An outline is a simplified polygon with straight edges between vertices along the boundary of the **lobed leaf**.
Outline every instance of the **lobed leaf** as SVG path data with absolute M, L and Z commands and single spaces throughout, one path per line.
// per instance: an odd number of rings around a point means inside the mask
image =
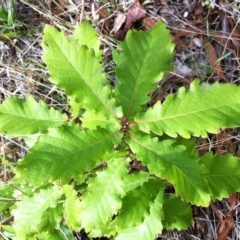
M 77 192 L 75 191 L 71 185 L 64 185 L 63 188 L 63 192 L 65 193 L 66 199 L 64 202 L 64 214 L 66 218 L 66 223 L 69 228 L 76 231 L 80 231 L 81 224 L 80 217 L 80 212 L 81 214 L 80 207 L 80 202 L 77 196 Z
M 195 80 L 191 85 L 189 90 L 187 91 L 183 88 L 180 89 L 176 95 L 169 95 L 162 105 L 159 101 L 153 108 L 147 110 L 146 114 L 140 114 L 135 119 L 136 123 L 142 131 L 149 133 L 151 131 L 159 135 L 165 133 L 172 137 L 176 137 L 178 134 L 185 138 L 189 138 L 191 135 L 198 136 L 207 137 L 207 133 L 217 133 L 219 128 L 233 128 L 240 125 L 239 121 L 240 117 L 240 110 L 239 112 L 240 104 L 240 87 L 233 84 L 224 84 L 216 83 L 212 85 L 204 83 L 200 85 L 199 81 Z
M 124 180 L 124 191 L 127 192 L 131 191 L 140 186 L 144 184 L 143 183 L 148 181 L 148 180 L 152 178 L 152 176 L 147 172 L 139 171 L 141 172 L 137 172 L 125 175 Z
M 61 228 L 60 232 L 59 230 L 55 230 L 51 232 L 43 232 L 45 233 L 38 234 L 38 238 L 36 239 L 43 240 L 61 240 L 65 239 L 70 240 L 75 240 L 74 236 L 72 235 L 74 234 L 69 235 L 71 234 L 67 235 Z
M 66 184 L 71 179 L 80 175 L 87 171 L 91 170 L 96 164 L 103 160 L 104 154 L 108 151 L 112 151 L 114 144 L 118 144 L 123 134 L 116 132 L 112 132 L 105 129 L 99 129 L 96 131 L 89 131 L 91 130 L 82 131 L 77 127 L 64 126 L 60 129 L 49 129 L 48 133 L 41 136 L 39 140 L 26 156 L 23 161 L 20 161 L 16 169 L 17 173 L 14 181 L 23 183 L 28 182 L 35 186 L 39 186 L 48 180 L 52 181 L 59 180 Z
M 169 32 L 163 23 L 159 22 L 158 24 L 146 32 L 140 31 L 129 31 L 126 37 L 126 41 L 119 44 L 119 51 L 113 52 L 114 61 L 116 62 L 116 75 L 119 82 L 116 87 L 116 93 L 117 101 L 123 108 L 123 113 L 131 121 L 137 113 L 141 111 L 141 107 L 150 100 L 149 93 L 155 89 L 156 87 L 155 83 L 161 79 L 164 71 L 172 70 L 172 65 L 169 65 L 173 58 L 173 52 L 174 44 L 171 43 L 172 39 Z
M 88 186 L 81 199 L 81 213 L 82 225 L 88 233 L 94 228 L 95 229 L 104 226 L 118 211 L 121 207 L 121 199 L 124 195 L 123 186 L 123 178 L 127 171 L 128 163 L 127 159 L 119 158 L 107 162 L 106 170 L 97 172 L 97 176 L 95 178 L 91 178 L 87 181 Z
M 188 152 L 190 151 L 186 151 L 186 147 L 182 145 L 175 145 L 173 140 L 167 140 L 159 142 L 156 138 L 151 138 L 151 136 L 142 136 L 136 133 L 131 132 L 130 136 L 127 141 L 133 153 L 135 153 L 138 160 L 142 161 L 142 163 L 148 167 L 150 173 L 154 174 L 164 179 L 166 179 L 171 183 L 172 183 L 176 191 L 176 196 L 180 195 L 183 199 L 199 206 L 208 206 L 210 199 L 210 195 L 208 187 L 204 177 L 206 170 L 203 165 L 197 162 L 199 160 Z
M 100 116 L 104 116 L 111 120 L 113 124 L 117 122 L 116 118 L 119 113 L 121 116 L 121 111 L 115 107 L 115 100 L 110 98 L 111 90 L 105 75 L 103 73 L 103 69 L 99 61 L 99 57 L 96 56 L 93 50 L 88 48 L 84 45 L 79 46 L 79 44 L 86 44 L 86 41 L 79 41 L 78 45 L 75 40 L 78 39 L 80 33 L 83 34 L 87 31 L 88 27 L 85 28 L 74 34 L 72 39 L 64 35 L 64 33 L 57 31 L 54 27 L 47 25 L 44 30 L 44 41 L 42 45 L 45 53 L 42 58 L 46 64 L 51 75 L 50 81 L 56 84 L 59 88 L 64 90 L 70 99 L 71 110 L 74 116 L 77 116 L 81 108 L 88 110 L 96 110 Z M 96 48 L 97 45 L 94 43 L 89 46 Z
M 26 100 L 20 99 L 18 97 L 14 96 L 5 100 L 0 106 L 0 132 L 7 135 L 12 137 L 17 136 L 32 134 L 40 132 L 46 132 L 48 128 L 53 127 L 57 127 L 63 124 L 67 121 L 67 116 L 52 108 L 49 109 L 46 104 L 42 101 L 37 102 L 31 94 Z
M 102 52 L 104 51 L 100 50 L 101 42 L 102 41 L 98 40 L 96 31 L 94 27 L 92 27 L 89 21 L 85 21 L 76 27 L 76 28 L 71 38 L 71 40 L 76 40 L 78 45 L 80 46 L 85 45 L 90 49 L 93 49 L 96 57 L 102 57 Z
M 212 200 L 221 200 L 230 196 L 232 193 L 240 191 L 240 185 L 239 187 L 240 177 L 240 163 L 238 158 L 233 156 L 229 154 L 223 155 L 213 155 L 212 153 L 208 153 L 201 158 L 200 162 L 205 165 L 209 172 L 204 175 L 212 192 Z
M 175 229 L 180 230 L 187 229 L 193 222 L 191 205 L 187 203 L 182 201 L 178 196 L 177 198 L 175 195 L 165 196 L 164 195 L 163 212 L 164 217 L 163 220 L 163 227 L 169 230 L 173 230 Z
M 32 237 L 39 232 L 38 226 L 41 222 L 43 215 L 48 208 L 52 208 L 56 207 L 58 199 L 62 196 L 62 191 L 56 186 L 49 186 L 48 188 L 40 190 L 39 192 L 34 193 L 34 195 L 16 203 L 16 209 L 12 210 L 12 214 L 14 217 L 13 227 L 17 235 L 17 239 L 21 240 L 25 240 L 29 237 Z
M 1 183 L 0 188 L 0 200 L 1 204 L 0 205 L 0 213 L 2 213 L 12 206 L 13 204 L 14 206 L 14 197 L 13 199 L 14 188 L 13 186 L 9 184 L 5 184 Z
M 128 194 L 123 200 L 123 205 L 121 210 L 119 214 L 113 222 L 113 226 L 119 228 L 116 240 L 132 239 L 145 240 L 152 240 L 156 238 L 157 234 L 161 233 L 163 228 L 162 223 L 162 210 L 164 185 L 157 179 L 150 179 L 149 182 L 144 183 L 143 185 L 128 193 Z
M 95 110 L 89 110 L 84 113 L 81 119 L 82 123 L 81 126 L 85 128 L 88 128 L 96 131 L 97 127 L 108 128 L 106 127 L 113 124 L 113 121 L 100 113 L 99 113 Z M 114 125 L 119 125 L 118 123 Z
M 115 218 L 110 226 L 118 232 L 122 231 L 125 229 L 134 227 L 141 224 L 144 220 L 145 216 L 148 216 L 150 206 L 151 206 L 159 194 L 163 196 L 163 190 L 165 186 L 156 178 L 154 178 L 144 183 L 140 186 L 129 192 L 127 194 L 122 200 L 122 207 L 119 212 L 119 215 Z
M 60 229 L 60 223 L 62 220 L 63 209 L 62 208 L 62 204 L 58 204 L 57 206 L 53 208 L 51 207 L 46 209 L 42 214 L 41 220 L 39 225 L 37 226 L 38 230 L 39 233 L 48 232 L 46 233 L 51 233 L 55 231 Z

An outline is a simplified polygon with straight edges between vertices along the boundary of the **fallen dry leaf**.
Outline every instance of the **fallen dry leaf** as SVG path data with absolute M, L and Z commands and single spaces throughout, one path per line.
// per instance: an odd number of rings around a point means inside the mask
M 149 17 L 145 17 L 143 20 L 143 23 L 147 30 L 148 29 L 149 29 L 154 26 L 157 22 L 156 20 Z
M 145 17 L 146 16 L 146 12 L 145 11 L 141 6 L 139 2 L 136 2 L 135 4 L 128 9 L 127 14 L 125 28 L 125 30 L 129 30 L 132 26 L 132 24 L 138 20 L 139 20 Z
M 211 44 L 206 36 L 202 36 L 203 45 L 208 57 L 210 67 L 213 69 L 215 74 L 220 78 L 226 80 L 224 81 L 228 81 L 225 76 L 223 71 L 222 70 L 220 63 L 219 61 L 218 63 L 218 57 L 215 49 L 212 44 Z
M 237 192 L 232 194 L 231 194 L 228 199 L 228 202 L 230 206 L 230 209 L 233 210 L 236 206 L 238 203 L 238 193 Z
M 220 225 L 218 229 L 218 236 L 216 240 L 224 240 L 228 239 L 228 235 L 229 233 L 233 228 L 235 224 L 232 218 L 235 213 L 236 209 L 235 208 L 230 210 L 228 214 L 227 214 L 225 219 L 223 219 L 223 215 L 221 214 L 220 213 L 217 207 L 214 203 L 210 203 L 212 204 L 210 205 L 217 217 L 221 224 Z M 233 197 L 234 199 L 234 196 Z
M 182 62 L 177 59 L 176 58 L 174 72 L 176 75 L 187 76 L 191 76 L 191 78 L 194 74 L 193 70 L 187 66 L 182 63 Z
M 68 5 L 68 1 L 66 0 L 59 0 L 54 2 L 56 3 L 56 4 L 63 8 L 66 8 L 64 7 Z
M 202 7 L 200 7 L 194 10 L 194 15 L 199 15 L 203 13 L 204 13 L 204 8 Z
M 182 41 L 181 37 L 187 37 L 194 36 L 200 33 L 194 29 L 190 27 L 185 27 L 187 28 L 180 29 L 176 35 L 175 35 L 173 40 L 176 45 L 184 49 L 188 48 L 188 46 Z
M 215 154 L 223 154 L 227 152 L 227 144 L 229 137 L 226 131 L 224 130 L 223 130 L 216 135 L 216 139 L 214 139 L 214 142 L 216 142 L 216 144 L 214 144 L 214 150 Z
M 234 51 L 237 59 L 239 59 L 240 57 L 240 30 L 239 26 L 236 25 L 232 30 L 231 38 L 230 38 L 232 42 Z
M 109 30 L 110 32 L 111 19 L 107 17 L 109 16 L 109 15 L 106 9 L 102 7 L 98 9 L 97 8 L 97 13 L 103 20 L 104 18 L 104 25 L 108 32 Z
M 166 0 L 160 0 L 160 2 L 163 6 L 167 6 L 167 4 Z
M 235 225 L 233 220 L 232 217 L 235 212 L 235 210 L 233 210 L 229 212 L 226 218 L 222 221 L 220 226 L 218 230 L 218 235 L 217 240 L 226 240 L 229 233 L 233 228 L 234 226 Z
M 124 13 L 120 12 L 118 12 L 117 17 L 115 19 L 113 28 L 111 32 L 114 32 L 112 33 L 116 34 L 125 22 L 126 18 L 126 15 Z

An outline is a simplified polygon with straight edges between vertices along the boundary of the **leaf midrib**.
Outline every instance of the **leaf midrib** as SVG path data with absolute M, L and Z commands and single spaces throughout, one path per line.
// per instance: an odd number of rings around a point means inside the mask
M 66 52 L 62 51 L 62 47 L 58 45 L 58 42 L 54 41 L 55 45 L 56 46 L 58 47 L 58 51 L 61 52 L 66 61 L 66 62 L 70 63 L 70 64 L 75 71 L 80 76 L 83 81 L 89 88 L 97 98 L 101 103 L 111 114 L 117 118 L 116 114 L 112 110 L 112 109 L 107 106 L 109 105 L 105 105 L 104 100 L 105 99 L 101 99 L 100 96 L 102 94 L 96 94 L 94 90 L 93 92 L 92 86 L 91 88 L 90 86 L 85 79 L 86 78 L 83 78 L 79 71 L 75 68 L 71 61 L 70 62 L 68 58 L 66 57 L 69 55 L 64 53 Z M 83 49 L 82 46 L 79 46 L 79 49 Z M 54 40 L 54 36 L 51 36 L 53 40 Z M 73 95 L 77 96 L 76 94 Z
M 179 169 L 179 167 L 174 164 L 173 163 L 168 161 L 167 159 L 163 157 L 158 153 L 155 152 L 142 144 L 138 140 L 133 137 L 130 138 L 135 141 L 138 144 L 145 149 L 146 149 L 154 154 L 155 154 L 160 157 L 165 161 L 169 163 L 171 165 L 172 165 L 182 173 L 191 184 L 192 186 L 193 187 L 198 190 L 199 189 L 197 185 L 196 187 L 191 180 L 190 182 L 190 180 L 186 174 Z M 200 198 L 201 196 L 200 192 L 199 194 L 198 194 Z M 169 182 L 169 179 L 168 180 Z
M 102 202 L 108 194 L 110 192 L 114 192 L 116 196 L 117 195 L 117 191 L 115 191 L 116 189 L 114 182 L 115 181 L 115 177 L 122 168 L 125 163 L 123 160 L 122 162 L 118 167 L 115 172 L 112 176 L 110 180 L 108 182 L 107 186 L 105 188 L 100 201 L 98 205 L 98 206 L 100 205 L 101 209 L 103 205 L 107 203 L 103 202 L 102 204 Z M 101 219 L 102 223 L 105 224 L 107 223 Z M 101 214 L 100 212 L 99 218 L 101 218 Z M 97 210 L 98 209 L 100 208 L 95 206 Z M 121 196 L 119 193 L 119 200 Z M 108 189 L 110 189 L 110 190 L 108 193 Z M 121 202 L 120 200 L 117 202 Z M 122 188 L 123 190 L 123 187 Z
M 64 155 L 54 159 L 54 162 L 56 159 L 56 161 L 67 157 L 72 155 L 80 151 L 82 151 L 97 144 L 102 142 L 113 137 L 115 135 L 119 133 L 119 131 L 115 131 L 115 132 L 110 134 L 106 136 L 103 137 L 105 138 L 97 139 L 98 140 L 92 143 L 77 149 L 68 153 Z M 55 136 L 50 136 L 53 137 Z
M 142 65 L 139 72 L 138 76 L 136 78 L 136 82 L 133 93 L 130 103 L 127 113 L 128 118 L 129 117 L 133 103 L 134 100 L 136 95 L 137 89 L 137 87 L 140 81 L 142 74 L 141 74 L 143 70 L 144 66 L 144 64 L 151 51 L 149 51 L 150 47 L 150 44 L 148 44 L 148 51 L 146 53 L 144 58 L 142 62 Z
M 25 118 L 25 116 L 21 116 L 12 114 L 10 114 L 7 112 L 3 114 L 6 116 L 13 117 L 23 119 L 34 121 L 48 121 L 53 122 L 51 121 L 58 122 L 64 122 L 67 120 L 61 119 L 61 121 L 59 117 L 59 120 L 50 118 L 49 119 L 37 118 L 31 118 L 26 116 Z M 2 111 L 0 114 L 3 113 Z
M 229 107 L 229 108 L 233 105 L 240 104 L 235 102 L 235 103 L 227 105 L 220 105 L 216 107 L 212 107 L 203 109 L 198 111 L 193 111 L 185 114 L 181 114 L 173 116 L 159 118 L 151 120 L 140 121 L 136 122 L 133 124 L 131 125 L 138 125 L 143 124 L 152 123 L 160 121 L 170 120 L 172 119 L 179 118 L 192 115 L 206 111 L 223 107 Z M 152 111 L 154 111 L 153 109 Z

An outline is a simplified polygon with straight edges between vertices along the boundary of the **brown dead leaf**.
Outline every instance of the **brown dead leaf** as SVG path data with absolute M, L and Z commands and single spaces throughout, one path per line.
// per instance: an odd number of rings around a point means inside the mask
M 57 16 L 61 16 L 62 18 L 66 18 L 67 16 L 66 12 L 65 14 L 63 10 L 59 9 L 52 9 L 52 14 Z
M 231 194 L 228 199 L 228 202 L 230 206 L 230 209 L 233 210 L 236 206 L 238 203 L 238 193 L 237 192 L 232 194 Z
M 222 70 L 220 63 L 219 61 L 218 63 L 218 57 L 215 49 L 212 44 L 211 44 L 206 36 L 202 36 L 203 45 L 208 57 L 210 67 L 213 69 L 215 74 L 220 78 L 226 80 L 224 81 L 228 81 L 225 76 L 223 71 Z
M 166 0 L 160 0 L 160 2 L 163 6 L 167 6 L 167 4 Z
M 118 12 L 117 17 L 115 19 L 113 28 L 111 32 L 114 32 L 112 33 L 116 34 L 125 22 L 126 18 L 126 15 L 124 13 L 120 12 Z
M 215 154 L 223 154 L 227 152 L 227 146 L 226 142 L 228 141 L 229 137 L 226 131 L 224 130 L 223 130 L 216 135 L 216 139 L 213 140 L 216 142 L 216 146 L 214 143 L 214 150 Z
M 128 9 L 127 14 L 125 28 L 125 30 L 129 30 L 132 27 L 133 23 L 145 17 L 146 16 L 146 12 L 145 11 L 142 7 L 138 1 L 136 1 L 135 4 Z
M 143 23 L 146 28 L 146 29 L 150 29 L 151 28 L 155 25 L 156 25 L 157 21 L 149 17 L 145 17 L 143 20 Z
M 173 91 L 171 90 L 173 85 L 178 85 L 178 84 L 185 87 L 187 89 L 189 89 L 191 81 L 191 78 L 187 77 L 180 76 L 170 73 L 169 74 L 166 81 L 160 89 L 158 89 L 150 94 L 151 100 L 149 104 L 149 106 L 153 106 L 157 101 L 162 101 L 166 99 L 166 97 L 170 94 L 168 93 Z
M 97 13 L 103 20 L 104 18 L 104 25 L 108 32 L 109 30 L 110 32 L 111 19 L 107 17 L 109 16 L 109 15 L 106 9 L 102 7 L 98 9 L 97 8 Z
M 235 213 L 236 209 L 234 208 L 230 210 L 228 214 L 227 214 L 225 219 L 223 219 L 223 215 L 221 214 L 220 213 L 217 207 L 214 203 L 210 203 L 212 204 L 210 205 L 217 217 L 221 224 L 220 225 L 218 229 L 218 236 L 216 240 L 224 240 L 228 239 L 228 235 L 229 233 L 233 228 L 235 224 L 232 218 Z M 235 197 L 236 196 L 231 197 L 234 199 Z
M 206 44 L 205 49 L 208 54 L 208 55 L 210 66 L 214 69 L 214 73 L 222 79 L 227 80 L 223 71 L 221 65 L 217 60 L 218 59 L 216 51 L 213 46 L 208 40 L 207 36 L 210 36 L 210 38 L 222 46 L 230 51 L 234 51 L 235 58 L 238 59 L 240 58 L 240 27 L 237 25 L 234 26 L 232 20 L 228 18 L 227 19 L 231 27 L 230 34 L 229 32 L 229 37 L 227 37 L 221 32 L 211 31 L 210 30 L 208 34 L 205 29 L 199 28 L 198 30 L 191 27 L 187 27 L 179 30 L 177 34 L 174 37 L 174 43 L 179 47 L 184 49 L 189 48 L 184 42 L 181 38 L 184 37 L 192 37 L 196 35 L 197 35 L 203 39 L 203 43 L 205 46 Z
M 66 0 L 59 0 L 51 2 L 51 10 L 54 15 L 61 16 L 63 18 L 68 18 L 68 14 L 71 13 L 76 13 L 78 12 L 78 8 L 75 4 L 71 3 L 70 3 Z
M 240 57 L 240 30 L 239 26 L 235 26 L 232 30 L 232 34 L 231 39 L 233 46 L 234 51 L 237 59 L 239 59 Z
M 99 16 L 103 19 L 107 18 L 108 17 L 108 13 L 106 9 L 102 7 L 100 9 L 99 7 L 96 11 Z
M 229 212 L 226 218 L 222 221 L 220 226 L 218 230 L 218 236 L 217 240 L 226 240 L 229 233 L 233 228 L 234 226 L 235 225 L 233 220 L 232 217 L 235 212 L 235 210 L 233 210 Z
M 219 221 L 222 222 L 223 220 L 223 216 L 218 209 L 216 205 L 212 202 L 210 205 L 213 211 L 216 215 Z
M 188 47 L 183 41 L 181 38 L 182 37 L 189 37 L 193 36 L 192 37 L 200 33 L 194 29 L 190 27 L 185 27 L 187 28 L 180 29 L 176 35 L 174 37 L 173 42 L 178 46 L 179 46 L 184 49 L 188 48 Z
M 195 8 L 194 15 L 197 15 L 195 16 L 202 14 L 204 12 L 204 8 L 202 7 L 200 7 L 196 9 Z
M 68 1 L 66 0 L 59 0 L 54 2 L 56 3 L 56 4 L 63 8 L 65 8 L 66 5 L 68 5 Z
M 224 12 L 220 11 L 218 11 L 218 13 L 221 17 L 225 17 L 226 20 L 229 26 L 229 32 L 220 32 L 210 31 L 210 36 L 217 42 L 223 46 L 223 47 L 228 49 L 229 50 L 234 50 L 234 51 L 236 58 L 240 58 L 240 30 L 239 21 L 240 21 L 239 19 L 237 23 L 234 23 L 232 19 L 228 17 L 226 17 Z
M 201 139 L 201 143 L 198 148 L 199 151 L 201 155 L 205 155 L 209 150 L 209 146 L 208 148 L 209 142 L 208 144 L 207 139 Z

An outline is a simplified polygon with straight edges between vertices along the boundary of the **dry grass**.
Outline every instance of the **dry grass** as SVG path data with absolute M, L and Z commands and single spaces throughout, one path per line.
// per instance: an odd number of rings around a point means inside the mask
M 98 37 L 102 40 L 106 60 L 105 64 L 107 71 L 111 72 L 113 64 L 109 50 L 115 47 L 117 42 L 123 39 L 127 31 L 122 25 L 116 33 L 112 31 L 118 25 L 117 16 L 121 13 L 126 14 L 133 4 L 134 0 L 100 0 L 96 1 L 82 0 L 53 0 L 39 1 L 35 0 L 29 1 L 25 0 L 13 1 L 16 6 L 12 5 L 8 1 L 1 0 L 0 4 L 7 9 L 12 8 L 16 18 L 13 25 L 1 30 L 3 35 L 12 32 L 15 36 L 8 39 L 0 38 L 0 102 L 9 97 L 15 95 L 24 99 L 30 92 L 38 99 L 43 99 L 47 104 L 68 112 L 68 106 L 65 95 L 48 81 L 48 73 L 41 59 L 42 52 L 41 45 L 43 28 L 45 24 L 50 24 L 71 34 L 76 25 L 85 19 L 89 19 L 98 31 Z M 203 81 L 211 82 L 220 81 L 240 84 L 240 28 L 239 24 L 240 18 L 240 1 L 224 1 L 210 0 L 214 5 L 214 9 L 208 5 L 202 8 L 203 0 L 163 0 L 157 1 L 149 0 L 137 4 L 142 11 L 146 11 L 146 17 L 130 24 L 132 28 L 146 29 L 152 26 L 156 20 L 160 19 L 166 23 L 172 34 L 176 45 L 175 70 L 167 76 L 160 96 L 163 100 L 167 94 L 174 92 L 181 86 L 188 87 L 193 78 L 199 78 Z M 219 235 L 219 226 L 229 213 L 231 208 L 227 200 L 215 203 L 208 208 L 193 208 L 195 222 L 193 226 L 185 231 L 166 231 L 157 239 L 179 239 L 183 240 L 192 239 L 203 239 L 207 240 L 216 239 Z M 208 139 L 198 139 L 198 150 L 203 153 L 210 150 L 219 153 L 225 153 L 230 152 L 239 157 L 239 147 L 240 134 L 238 129 L 222 131 L 217 135 L 210 135 Z M 17 164 L 17 160 L 23 157 L 27 151 L 24 141 L 16 139 L 8 139 L 1 135 L 0 142 L 0 154 L 5 158 L 12 159 L 12 164 Z M 240 239 L 238 196 L 236 201 L 236 211 L 232 218 L 235 224 L 233 228 L 229 233 L 227 239 Z M 0 182 L 11 182 L 12 174 L 9 167 L 3 163 L 0 172 Z M 84 234 L 77 233 L 77 239 L 88 239 Z M 215 60 L 219 60 L 220 65 L 216 65 Z M 110 73 L 109 80 L 113 81 Z M 3 235 L 2 239 L 6 239 Z

